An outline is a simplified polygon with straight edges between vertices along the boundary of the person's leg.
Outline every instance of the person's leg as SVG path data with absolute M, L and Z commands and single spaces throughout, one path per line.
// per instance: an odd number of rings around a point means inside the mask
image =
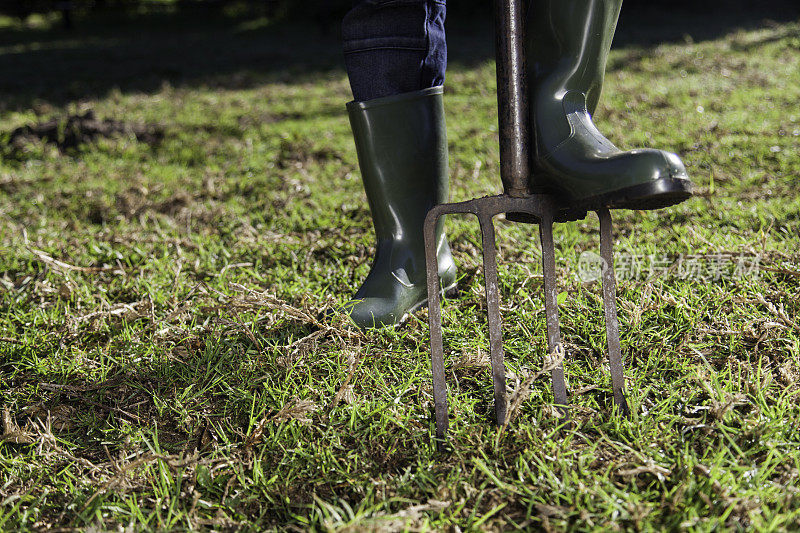
M 369 275 L 348 305 L 350 318 L 359 326 L 368 327 L 400 323 L 408 314 L 426 303 L 427 295 L 423 227 L 425 217 L 431 206 L 448 201 L 448 158 L 442 92 L 446 62 L 444 34 L 445 2 L 441 0 L 361 0 L 344 19 L 343 30 L 346 64 L 355 99 L 348 106 L 364 187 L 372 216 L 377 241 L 375 257 Z M 442 286 L 447 289 L 455 286 L 455 268 L 441 223 L 437 232 L 439 273 Z
M 362 101 L 415 91 L 443 85 L 447 60 L 445 29 L 446 4 L 444 0 L 356 0 L 354 7 L 344 18 L 342 28 L 346 67 L 355 100 Z

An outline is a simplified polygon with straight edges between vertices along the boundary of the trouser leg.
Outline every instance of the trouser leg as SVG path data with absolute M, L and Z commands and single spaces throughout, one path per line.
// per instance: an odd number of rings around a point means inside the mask
M 342 28 L 346 67 L 355 101 L 363 101 L 415 91 L 443 85 L 447 60 L 445 34 L 446 0 L 356 0 L 353 7 L 344 18 Z

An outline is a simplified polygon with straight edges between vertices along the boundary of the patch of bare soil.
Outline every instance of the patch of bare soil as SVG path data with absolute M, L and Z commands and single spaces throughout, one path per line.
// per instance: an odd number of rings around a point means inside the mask
M 62 152 L 68 149 L 91 143 L 100 138 L 109 138 L 119 136 L 135 136 L 138 141 L 153 145 L 162 141 L 164 134 L 162 127 L 154 125 L 131 124 L 120 121 L 108 119 L 101 120 L 96 118 L 93 111 L 89 110 L 82 114 L 70 115 L 20 127 L 11 132 L 9 138 L 9 145 L 16 150 L 23 150 L 25 146 L 37 141 L 43 141 L 57 146 Z

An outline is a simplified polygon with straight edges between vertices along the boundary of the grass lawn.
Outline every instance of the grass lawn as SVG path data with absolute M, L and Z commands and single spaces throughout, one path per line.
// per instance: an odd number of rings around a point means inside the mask
M 556 227 L 559 298 L 574 428 L 560 431 L 547 376 L 522 387 L 545 363 L 545 322 L 537 228 L 497 221 L 508 384 L 523 402 L 505 432 L 494 427 L 478 225 L 471 219 L 449 218 L 448 229 L 460 274 L 461 295 L 444 303 L 444 332 L 452 419 L 447 453 L 435 452 L 426 311 L 397 328 L 359 332 L 341 314 L 325 315 L 345 302 L 369 270 L 373 234 L 344 107 L 350 96 L 335 37 L 313 33 L 303 40 L 255 21 L 220 20 L 193 25 L 153 19 L 132 25 L 110 19 L 92 22 L 74 35 L 43 25 L 27 29 L 2 20 L 0 36 L 0 530 L 188 530 L 464 530 L 721 529 L 792 530 L 800 529 L 800 352 L 798 318 L 800 287 L 800 155 L 800 24 L 776 22 L 654 45 L 626 41 L 612 52 L 597 125 L 619 146 L 667 148 L 682 155 L 698 188 L 695 199 L 661 212 L 616 212 L 619 313 L 631 415 L 626 421 L 612 409 L 599 282 L 582 282 L 577 275 L 580 255 L 598 249 L 597 217 Z M 489 33 L 453 29 L 453 60 L 446 89 L 453 201 L 499 192 L 494 70 Z

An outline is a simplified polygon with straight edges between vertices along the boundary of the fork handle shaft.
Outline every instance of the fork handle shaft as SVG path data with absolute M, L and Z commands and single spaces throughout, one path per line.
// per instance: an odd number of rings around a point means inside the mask
M 529 194 L 530 162 L 530 123 L 525 51 L 525 31 L 524 0 L 495 0 L 496 66 L 501 177 L 505 194 L 514 197 L 524 197 Z

